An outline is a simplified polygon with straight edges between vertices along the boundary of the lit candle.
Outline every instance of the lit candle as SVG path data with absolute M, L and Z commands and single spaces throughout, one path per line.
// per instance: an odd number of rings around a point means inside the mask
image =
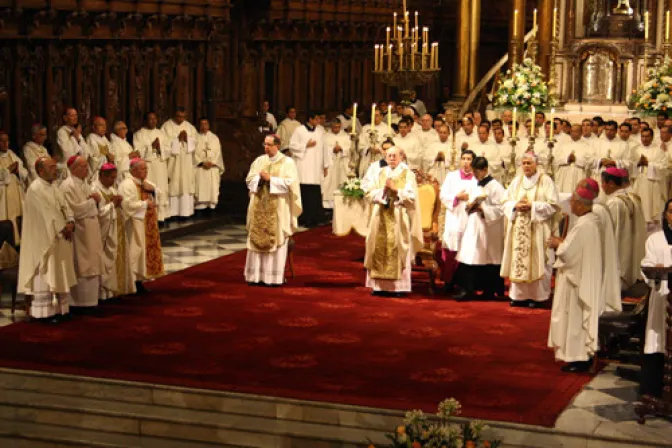
M 669 42 L 670 38 L 670 10 L 666 11 L 666 18 L 665 37 L 665 41 L 668 42 Z
M 388 117 L 387 115 L 388 121 L 388 135 L 391 136 L 392 134 L 392 115 L 391 117 L 392 111 L 392 106 L 390 105 L 388 105 Z
M 375 119 L 376 103 L 374 103 L 372 104 L 371 113 L 371 127 L 373 128 L 375 124 Z
M 432 43 L 431 53 L 430 60 L 430 69 L 434 69 L 435 67 L 435 61 L 436 47 L 436 43 Z
M 648 41 L 649 37 L 649 12 L 647 11 L 645 11 L 644 16 L 644 25 L 645 37 L 645 41 Z
M 393 29 L 396 34 L 397 26 L 397 14 L 398 13 L 394 12 L 393 25 Z
M 388 71 L 392 71 L 392 52 L 393 46 L 394 45 L 390 44 L 388 52 Z
M 553 13 L 552 32 L 552 39 L 555 39 L 557 36 L 557 7 L 555 7 Z
M 382 71 L 384 70 L 384 52 L 385 54 L 384 48 L 385 48 L 381 43 L 379 53 L 380 57 L 379 70 Z
M 422 49 L 421 62 L 421 68 L 422 70 L 426 70 L 426 59 L 427 49 L 427 45 L 426 41 L 423 45 Z
M 512 125 L 512 139 L 515 139 L 516 135 L 517 127 L 517 108 L 515 107 L 513 108 Z
M 403 0 L 403 11 L 405 14 L 406 10 L 406 0 Z
M 374 47 L 374 71 L 378 71 L 379 67 L 378 68 L 379 60 L 379 55 L 378 53 L 379 49 L 379 45 L 376 44 Z
M 417 41 L 417 34 L 419 29 L 418 20 L 419 16 L 418 15 L 418 11 L 415 11 L 415 37 Z
M 531 132 L 530 136 L 533 137 L 535 136 L 535 119 L 536 117 L 535 108 L 536 107 L 532 106 L 531 111 L 532 118 L 531 125 Z
M 354 135 L 356 134 L 357 114 L 357 103 L 354 103 L 353 105 L 352 124 L 352 135 Z
M 428 40 L 428 35 L 429 29 L 428 27 L 424 27 L 423 30 L 423 41 L 426 43 Z
M 535 8 L 533 12 L 533 36 L 536 37 L 537 33 L 536 28 L 537 30 L 537 9 Z
M 409 36 L 409 13 L 407 10 L 405 13 L 405 38 L 408 38 Z
M 554 117 L 555 109 L 553 108 L 551 109 L 550 120 L 551 125 L 550 128 L 550 136 L 549 140 L 551 140 L 553 139 L 554 131 Z
M 513 34 L 512 32 L 513 38 L 515 38 L 517 37 L 517 29 L 518 13 L 518 9 L 514 10 L 513 25 Z
M 399 70 L 403 70 L 403 46 L 400 46 L 399 49 Z
M 438 69 L 439 67 L 439 44 L 437 41 L 436 46 L 435 59 L 435 68 Z
M 390 42 L 390 29 L 391 28 L 387 27 L 386 32 L 386 45 L 389 46 Z
M 402 46 L 403 30 L 401 26 L 399 26 L 398 29 L 398 46 Z
M 415 62 L 414 64 L 415 59 L 415 55 L 416 51 L 415 48 L 415 44 L 414 42 L 411 46 L 411 52 L 410 56 L 411 62 L 411 70 L 415 71 Z

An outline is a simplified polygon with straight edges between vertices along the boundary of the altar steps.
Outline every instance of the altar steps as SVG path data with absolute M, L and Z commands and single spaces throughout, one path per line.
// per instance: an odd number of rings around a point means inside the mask
M 203 390 L 37 372 L 0 369 L 0 446 L 11 448 L 99 447 L 198 448 L 226 447 L 329 448 L 352 448 L 366 446 L 367 437 L 379 445 L 385 442 L 384 434 L 399 424 L 403 417 L 403 412 L 352 406 Z M 563 432 L 554 429 L 501 422 L 489 422 L 490 428 L 487 436 L 504 439 L 504 447 L 646 447 L 672 446 L 665 441 L 649 442 L 588 434 Z

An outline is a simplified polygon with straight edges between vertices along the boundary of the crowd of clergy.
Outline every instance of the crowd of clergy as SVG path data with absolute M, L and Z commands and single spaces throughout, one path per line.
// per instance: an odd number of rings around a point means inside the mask
M 542 112 L 517 124 L 508 110 L 490 122 L 473 112 L 455 120 L 450 111 L 434 116 L 427 114 L 423 102 L 414 97 L 410 106 L 383 102 L 371 112 L 371 122 L 363 127 L 350 106 L 328 124 L 320 112 L 309 112 L 304 123 L 297 121 L 293 106 L 279 124 L 265 105 L 269 132 L 264 141 L 265 154 L 255 160 L 246 179 L 250 191 L 248 252 L 244 278 L 251 284 L 280 285 L 284 282 L 285 263 L 292 235 L 299 224 L 310 226 L 325 222 L 325 211 L 334 207 L 334 196 L 348 179 L 357 176 L 370 207 L 364 264 L 367 272 L 366 283 L 374 295 L 393 296 L 411 292 L 411 270 L 417 253 L 427 242 L 420 223 L 419 183 L 438 185 L 441 206 L 436 255 L 450 297 L 457 300 L 492 299 L 508 300 L 513 307 L 552 308 L 548 344 L 566 372 L 585 372 L 598 349 L 598 318 L 606 311 L 621 312 L 623 296 L 639 282 L 646 282 L 641 266 L 672 266 L 672 208 L 671 204 L 672 152 L 667 150 L 672 134 L 672 121 L 662 112 L 652 126 L 636 117 L 618 123 L 597 117 L 574 124 L 562 119 L 548 120 Z M 665 280 L 651 291 L 644 352 L 648 358 L 646 369 L 660 373 L 660 381 L 647 382 L 659 395 L 662 385 L 662 358 L 665 351 L 665 299 L 668 285 Z
M 205 118 L 199 120 L 197 129 L 186 120 L 186 111 L 181 107 L 159 129 L 157 115 L 151 112 L 146 114 L 143 127 L 135 132 L 130 142 L 128 126 L 122 121 L 114 122 L 113 131 L 108 135 L 108 124 L 102 116 L 93 118 L 91 131 L 85 138 L 76 108 L 68 108 L 63 115 L 63 122 L 50 153 L 45 146 L 48 135 L 46 126 L 36 124 L 31 128 L 32 138 L 18 154 L 10 149 L 8 135 L 0 130 L 0 220 L 12 221 L 15 246 L 20 246 L 18 265 L 18 292 L 26 296 L 29 315 L 35 320 L 56 323 L 70 319 L 71 314 L 96 314 L 99 303 L 126 295 L 146 293 L 145 282 L 164 274 L 159 227 L 170 219 L 185 219 L 202 209 L 204 213 L 215 208 L 219 200 L 220 178 L 225 169 L 218 137 L 210 131 L 209 121 Z

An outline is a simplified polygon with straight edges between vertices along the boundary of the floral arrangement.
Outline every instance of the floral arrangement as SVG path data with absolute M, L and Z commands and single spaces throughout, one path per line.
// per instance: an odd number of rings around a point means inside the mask
M 658 63 L 653 67 L 648 69 L 648 80 L 641 85 L 633 94 L 630 99 L 631 107 L 645 114 L 647 113 L 654 114 L 660 111 L 672 110 L 672 62 L 667 56 L 662 63 Z
M 393 434 L 387 434 L 386 437 L 392 442 L 385 447 L 389 448 L 496 448 L 500 445 L 501 441 L 482 440 L 481 433 L 486 426 L 480 422 L 467 422 L 460 425 L 448 423 L 449 418 L 460 414 L 462 405 L 456 400 L 452 398 L 440 403 L 438 409 L 438 421 L 429 422 L 427 416 L 421 410 L 414 410 L 406 413 L 403 425 L 398 426 Z M 377 448 L 372 442 L 368 448 Z
M 549 108 L 554 106 L 554 101 L 549 94 L 548 84 L 543 79 L 543 75 L 539 66 L 534 63 L 532 59 L 526 57 L 521 64 L 513 64 L 512 68 L 506 72 L 506 76 L 504 80 L 499 79 L 499 85 L 494 98 L 494 106 L 497 108 L 512 108 L 516 107 L 519 111 L 524 112 L 530 111 L 533 106 L 537 109 Z
M 362 199 L 365 197 L 365 193 L 361 186 L 361 180 L 357 178 L 350 178 L 341 185 L 340 190 L 343 196 L 347 198 Z

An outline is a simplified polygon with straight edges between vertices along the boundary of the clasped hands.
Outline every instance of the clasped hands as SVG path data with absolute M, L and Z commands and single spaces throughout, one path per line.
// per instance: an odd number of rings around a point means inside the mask
M 187 142 L 188 138 L 188 135 L 186 131 L 184 130 L 180 132 L 180 133 L 178 136 L 179 141 L 182 142 Z
M 75 224 L 72 222 L 68 222 L 61 232 L 65 240 L 70 241 L 72 240 L 72 235 L 75 229 Z
M 399 191 L 398 190 L 395 186 L 392 180 L 391 179 L 387 179 L 385 184 L 385 188 L 386 192 L 389 192 L 395 194 Z
M 259 173 L 259 175 L 261 180 L 262 180 L 266 182 L 270 182 L 271 175 L 267 172 L 263 170 Z
M 460 201 L 467 201 L 469 200 L 469 196 L 467 192 L 463 190 L 455 196 L 456 199 Z
M 531 205 L 529 201 L 528 201 L 526 197 L 522 199 L 516 204 L 515 209 L 516 211 L 525 212 L 530 211 L 531 209 Z
M 638 166 L 648 166 L 648 159 L 642 154 L 638 163 Z
M 565 240 L 561 238 L 556 236 L 551 236 L 547 241 L 547 247 L 552 249 L 556 249 L 560 246 L 559 245 Z
M 614 160 L 606 158 L 602 158 L 604 159 L 601 159 L 600 163 L 602 167 L 611 167 L 616 166 L 616 162 Z

